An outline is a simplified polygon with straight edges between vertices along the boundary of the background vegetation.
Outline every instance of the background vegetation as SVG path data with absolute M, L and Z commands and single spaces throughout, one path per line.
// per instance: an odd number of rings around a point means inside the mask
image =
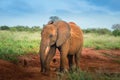
M 40 31 L 38 32 L 28 32 L 22 31 L 22 32 L 6 31 L 2 31 L 4 30 L 0 31 L 0 58 L 3 59 L 4 59 L 12 61 L 16 61 L 16 58 L 17 56 L 29 53 L 38 53 L 40 41 Z
M 5 26 L 0 26 L 0 59 L 8 60 L 13 62 L 17 62 L 17 57 L 21 55 L 32 53 L 34 54 L 39 52 L 40 38 L 40 33 L 42 29 L 41 30 L 40 26 L 35 26 L 31 27 L 25 26 L 15 26 L 11 27 L 4 25 Z M 120 25 L 118 24 L 116 24 L 112 26 L 113 31 L 105 28 L 95 28 L 83 29 L 84 35 L 84 47 L 89 47 L 97 49 L 120 49 Z M 112 78 L 110 73 L 110 76 L 108 73 L 107 75 L 103 74 L 94 74 L 94 75 L 90 73 L 82 71 L 73 71 L 75 72 L 70 72 L 64 75 L 67 75 L 66 80 L 118 80 L 120 78 L 119 74 L 115 75 L 112 75 Z
M 25 26 L 15 26 L 11 27 L 7 26 L 3 25 L 5 26 L 0 26 L 0 58 L 3 59 L 9 60 L 16 61 L 16 56 L 17 56 L 29 53 L 38 53 L 39 49 L 40 39 L 40 33 L 42 29 L 41 30 L 40 26 L 35 26 L 31 27 Z M 83 30 L 84 34 L 84 47 L 91 47 L 97 49 L 120 49 L 120 25 L 118 24 L 112 26 L 113 30 L 112 32 L 111 30 L 104 28 L 103 29 L 99 28 L 85 29 Z
M 16 57 L 17 56 L 29 53 L 38 53 L 39 49 L 40 39 L 40 35 L 41 29 L 37 27 L 28 28 L 24 27 L 8 27 L 4 28 L 2 27 L 3 30 L 0 30 L 0 58 L 3 59 L 15 61 Z M 84 31 L 84 47 L 88 47 L 98 49 L 120 49 L 120 36 L 116 36 L 112 34 L 110 30 L 106 29 L 87 29 L 82 31 Z
M 40 31 L 41 30 L 40 26 L 32 26 L 34 27 L 26 26 L 19 25 L 15 26 L 10 26 L 2 25 L 4 26 L 0 26 L 0 30 L 4 30 L 15 31 L 27 31 L 31 32 Z

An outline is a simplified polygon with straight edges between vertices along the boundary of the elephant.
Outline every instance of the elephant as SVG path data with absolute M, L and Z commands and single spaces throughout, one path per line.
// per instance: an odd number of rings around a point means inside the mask
M 60 21 L 49 23 L 43 27 L 42 32 L 41 30 L 41 35 L 40 52 L 40 56 L 41 68 L 41 72 L 46 73 L 44 72 L 49 72 L 50 70 L 50 63 L 55 55 L 56 51 L 56 49 L 58 49 L 60 53 L 60 71 L 68 70 L 68 68 L 71 69 L 75 62 L 76 64 L 75 66 L 79 68 L 80 59 L 81 51 L 82 53 L 83 43 L 83 33 L 79 26 L 78 26 L 73 22 L 69 22 L 69 23 L 65 21 L 61 21 L 63 20 Z M 66 65 L 67 63 L 68 65 L 68 66 Z

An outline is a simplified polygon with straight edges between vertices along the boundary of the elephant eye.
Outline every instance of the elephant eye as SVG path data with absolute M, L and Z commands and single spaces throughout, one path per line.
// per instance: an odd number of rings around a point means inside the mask
M 54 35 L 50 34 L 49 37 L 52 38 L 53 36 Z

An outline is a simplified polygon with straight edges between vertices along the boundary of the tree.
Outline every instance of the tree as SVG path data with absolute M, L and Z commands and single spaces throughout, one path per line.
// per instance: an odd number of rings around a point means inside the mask
M 112 29 L 116 30 L 120 30 L 120 24 L 114 24 L 113 26 L 112 24 Z
M 115 30 L 111 33 L 115 36 L 120 36 L 120 30 L 116 30 L 118 29 Z
M 40 31 L 41 30 L 40 26 L 34 26 L 30 29 L 32 29 L 32 31 Z
M 82 30 L 85 32 L 83 33 L 92 33 L 105 34 L 111 34 L 111 31 L 109 29 L 105 28 L 90 28 Z
M 58 16 L 52 16 L 48 19 L 50 19 L 49 23 L 51 20 L 51 22 L 55 22 L 61 20 Z
M 10 28 L 8 26 L 4 25 L 3 27 L 2 25 L 0 29 L 3 30 L 9 30 Z
M 112 27 L 112 29 L 114 29 L 112 33 L 114 36 L 120 36 L 120 24 L 114 24 Z

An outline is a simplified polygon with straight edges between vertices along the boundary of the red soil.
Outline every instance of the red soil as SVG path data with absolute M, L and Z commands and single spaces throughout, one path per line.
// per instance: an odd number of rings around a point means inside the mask
M 0 80 L 55 80 L 57 79 L 56 74 L 57 76 L 55 69 L 57 68 L 58 70 L 59 66 L 59 52 L 57 52 L 55 57 L 54 58 L 52 63 L 51 61 L 51 68 L 50 75 L 48 76 L 46 76 L 40 73 L 40 66 L 39 55 L 37 54 L 35 55 L 31 54 L 19 57 L 18 60 L 19 58 L 19 63 L 15 64 L 12 63 L 7 61 L 1 60 L 0 61 Z M 116 73 L 120 73 L 120 50 L 95 50 L 91 48 L 84 48 L 82 54 L 80 62 L 80 68 L 83 70 L 93 72 L 101 72 Z

